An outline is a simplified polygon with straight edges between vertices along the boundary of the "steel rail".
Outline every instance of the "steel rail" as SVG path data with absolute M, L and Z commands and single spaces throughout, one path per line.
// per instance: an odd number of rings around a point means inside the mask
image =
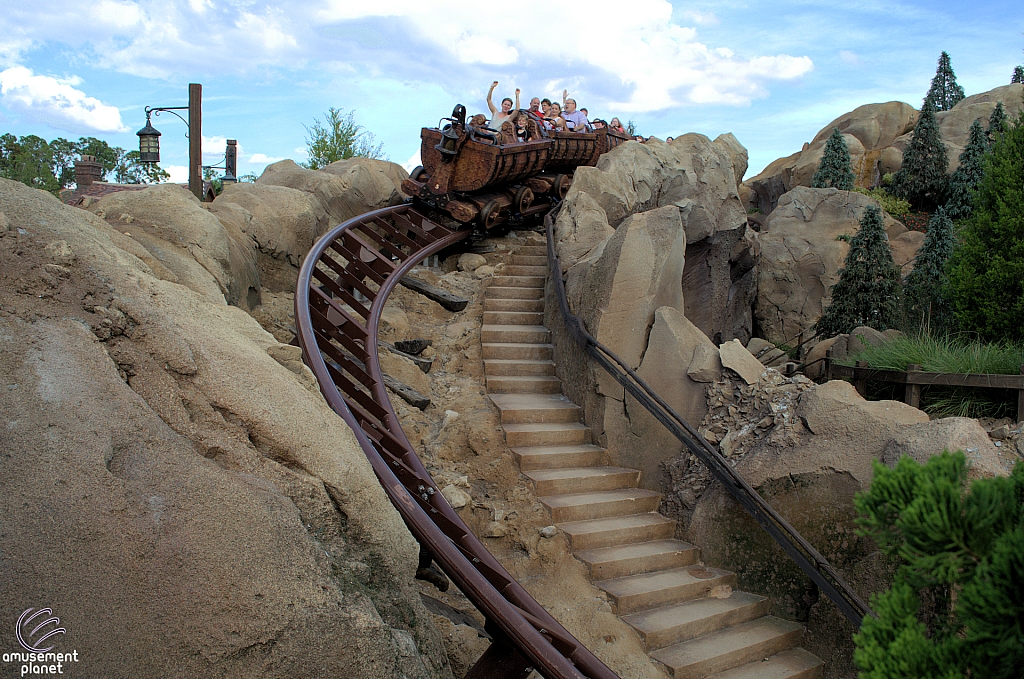
M 554 245 L 553 223 L 558 206 L 545 216 L 548 263 L 560 312 L 568 333 L 581 348 L 676 437 L 693 454 L 698 458 L 737 501 L 796 563 L 804 572 L 837 606 L 852 624 L 859 628 L 865 615 L 874 615 L 868 606 L 842 578 L 835 568 L 774 509 L 764 500 L 728 462 L 719 450 L 708 442 L 684 419 L 667 404 L 655 391 L 612 351 L 593 337 L 586 329 L 581 318 L 572 313 L 567 300 L 560 261 Z
M 524 679 L 532 667 L 547 679 L 619 679 L 616 675 L 567 631 L 509 575 L 446 502 L 403 431 L 386 392 L 377 354 L 378 326 L 386 300 L 401 278 L 422 260 L 467 237 L 470 231 L 456 231 L 431 221 L 408 203 L 367 213 L 339 225 L 318 241 L 304 259 L 297 282 L 295 309 L 297 336 L 306 362 L 312 370 L 329 405 L 350 426 L 392 504 L 396 507 L 411 533 L 484 616 L 494 642 L 467 675 L 467 679 Z

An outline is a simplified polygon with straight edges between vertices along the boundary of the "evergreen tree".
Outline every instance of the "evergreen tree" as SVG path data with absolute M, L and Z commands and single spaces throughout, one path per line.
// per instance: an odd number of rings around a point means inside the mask
M 970 214 L 972 194 L 981 179 L 983 160 L 989 149 L 989 141 L 981 126 L 980 122 L 975 120 L 970 129 L 968 144 L 959 157 L 959 166 L 950 178 L 946 211 L 950 218 L 956 220 L 966 219 Z
M 850 249 L 846 256 L 843 269 L 839 270 L 839 281 L 831 287 L 831 302 L 815 325 L 817 336 L 824 338 L 848 332 L 862 324 L 882 331 L 894 327 L 898 321 L 899 269 L 895 265 L 885 229 L 881 209 L 871 205 L 865 210 L 857 234 L 850 238 Z
M 904 316 L 909 326 L 915 329 L 926 329 L 944 331 L 949 330 L 952 319 L 952 311 L 948 296 L 948 266 L 955 244 L 953 223 L 942 207 L 929 220 L 925 241 L 914 259 L 913 269 L 904 280 L 903 294 Z
M 834 128 L 825 145 L 822 159 L 812 179 L 811 188 L 835 188 L 848 191 L 854 189 L 854 175 L 847 143 L 838 128 Z
M 930 88 L 924 101 L 931 102 L 937 111 L 948 111 L 964 98 L 964 89 L 957 84 L 955 75 L 951 66 L 950 58 L 947 52 L 943 51 L 940 56 L 936 73 L 931 82 Z
M 915 127 L 912 139 L 904 154 L 901 169 L 894 175 L 890 190 L 896 196 L 908 200 L 919 208 L 930 204 L 941 205 L 944 201 L 948 180 L 946 173 L 948 163 L 946 147 L 941 139 L 932 104 L 926 101 Z
M 953 255 L 950 273 L 950 288 L 956 318 L 961 327 L 988 340 L 1021 341 L 1024 315 L 1024 110 L 1003 134 L 997 135 L 991 151 L 985 158 L 983 175 L 976 192 L 971 217 L 961 226 L 960 242 Z
M 1024 66 L 1019 65 L 1014 68 L 1013 74 L 1011 80 L 1011 84 L 1024 83 Z
M 1008 124 L 1008 117 L 1001 101 L 999 101 L 990 116 L 988 128 L 986 134 L 990 142 L 994 141 L 996 135 L 1003 133 L 1006 129 Z
M 1024 665 L 1024 571 L 1024 464 L 1017 464 L 1009 476 L 975 480 L 967 490 L 968 467 L 963 453 L 946 451 L 921 465 L 905 455 L 892 470 L 875 461 L 871 487 L 855 498 L 862 534 L 873 537 L 883 552 L 899 564 L 892 588 L 871 598 L 877 617 L 865 616 L 860 632 L 855 637 L 854 660 L 862 670 L 861 679 L 961 679 L 968 677 L 991 679 L 1019 679 Z

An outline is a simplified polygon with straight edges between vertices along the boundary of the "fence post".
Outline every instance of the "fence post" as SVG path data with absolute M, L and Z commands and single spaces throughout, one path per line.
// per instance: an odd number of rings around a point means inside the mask
M 1024 421 L 1024 389 L 1018 390 L 1017 409 L 1017 423 Z M 1024 377 L 1024 365 L 1021 365 L 1019 373 Z
M 824 376 L 826 382 L 832 380 L 832 370 L 833 350 L 831 347 L 826 350 L 826 355 L 824 365 Z
M 853 383 L 857 391 L 861 396 L 866 398 L 867 394 L 867 380 L 863 378 L 858 370 L 853 381 Z M 865 369 L 869 367 L 867 361 L 856 361 L 855 366 L 858 369 Z
M 905 388 L 905 403 L 915 408 L 919 408 L 920 404 L 921 385 L 917 384 L 912 384 L 908 381 Z M 906 374 L 909 380 L 910 372 L 919 372 L 922 366 L 918 364 L 908 364 Z

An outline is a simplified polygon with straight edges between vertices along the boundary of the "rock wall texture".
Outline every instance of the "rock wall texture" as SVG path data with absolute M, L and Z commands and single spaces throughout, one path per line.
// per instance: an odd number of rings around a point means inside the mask
M 416 564 L 417 547 L 383 492 L 349 429 L 326 406 L 301 363 L 242 310 L 226 304 L 220 289 L 232 254 L 207 212 L 194 210 L 171 191 L 141 191 L 127 208 L 139 220 L 116 225 L 18 183 L 0 179 L 0 204 L 10 228 L 0 231 L 1 410 L 4 414 L 0 483 L 0 570 L 0 618 L 13 621 L 27 607 L 51 607 L 67 630 L 57 650 L 79 652 L 78 671 L 88 676 L 239 677 L 451 677 L 440 638 L 411 583 Z M 221 265 L 175 271 L 186 255 L 154 255 L 157 239 Z M 188 217 L 175 224 L 161 222 L 144 207 L 159 199 L 185 205 Z
M 771 341 L 795 344 L 794 338 L 819 318 L 829 296 L 829 290 L 838 280 L 838 274 L 850 246 L 838 238 L 856 233 L 865 208 L 879 205 L 874 199 L 856 192 L 798 187 L 780 197 L 778 208 L 772 212 L 759 236 L 761 256 L 757 270 L 757 290 L 754 313 L 760 335 Z M 899 240 L 908 229 L 885 213 L 885 226 L 894 250 L 905 261 L 909 255 L 905 252 L 914 242 L 905 245 Z
M 744 206 L 749 209 L 755 208 L 766 214 L 774 210 L 782 195 L 798 186 L 809 186 L 823 154 L 825 142 L 835 127 L 842 132 L 849 148 L 857 186 L 868 188 L 877 185 L 883 174 L 900 170 L 903 154 L 910 142 L 919 111 L 901 101 L 882 104 L 867 104 L 837 118 L 824 127 L 798 153 L 776 160 L 756 176 L 743 183 Z M 1000 100 L 1011 117 L 1021 110 L 1024 85 L 1011 84 L 965 98 L 949 111 L 938 112 L 936 116 L 942 139 L 947 149 L 950 173 L 958 167 L 958 158 L 967 142 L 971 125 L 978 119 L 986 129 L 990 114 Z

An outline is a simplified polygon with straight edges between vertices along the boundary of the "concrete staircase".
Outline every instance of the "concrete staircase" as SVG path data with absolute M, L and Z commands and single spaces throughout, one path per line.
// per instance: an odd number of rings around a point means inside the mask
M 567 536 L 575 556 L 588 566 L 593 583 L 608 594 L 618 615 L 638 633 L 650 655 L 675 678 L 764 679 L 815 679 L 821 676 L 823 662 L 798 646 L 803 626 L 768 615 L 769 599 L 734 589 L 736 574 L 700 564 L 698 548 L 674 538 L 676 523 L 657 513 L 661 495 L 638 487 L 640 471 L 607 465 L 607 450 L 592 444 L 590 429 L 580 421 L 580 408 L 563 395 L 555 370 L 549 332 L 543 324 L 544 284 L 547 273 L 546 247 L 535 243 L 520 247 L 485 292 L 482 345 L 487 391 L 500 411 L 507 442 L 555 523 Z

